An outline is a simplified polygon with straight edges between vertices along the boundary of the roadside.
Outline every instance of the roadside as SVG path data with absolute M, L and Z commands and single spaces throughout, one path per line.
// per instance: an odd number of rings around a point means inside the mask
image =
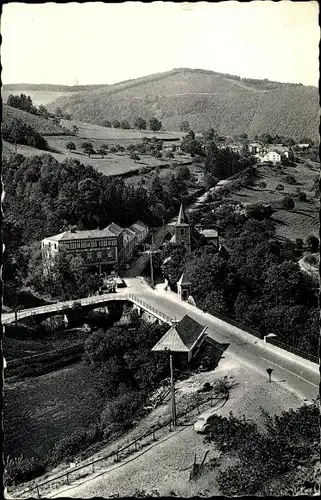
M 149 494 L 154 488 L 162 495 L 170 495 L 173 491 L 180 496 L 208 495 L 219 495 L 215 479 L 217 471 L 210 468 L 211 460 L 218 456 L 214 446 L 204 444 L 202 435 L 196 434 L 191 426 L 182 426 L 175 432 L 169 432 L 159 441 L 116 464 L 111 465 L 93 475 L 87 472 L 87 476 L 68 488 L 62 484 L 59 489 L 46 492 L 45 496 L 90 498 L 94 496 L 108 497 L 112 495 L 131 496 L 137 490 L 144 490 Z M 302 403 L 300 399 L 275 382 L 269 385 L 266 377 L 256 373 L 253 378 L 253 372 L 233 358 L 227 356 L 222 358 L 216 370 L 206 373 L 197 374 L 176 384 L 178 398 L 190 393 L 194 393 L 207 381 L 211 383 L 227 375 L 233 384 L 228 402 L 216 412 L 226 417 L 231 410 L 235 415 L 244 415 L 263 425 L 261 407 L 273 415 L 278 414 L 287 409 L 299 407 Z M 168 403 L 154 410 L 131 431 L 117 441 L 91 456 L 90 460 L 98 458 L 128 441 L 143 432 L 169 410 Z M 198 462 L 202 460 L 206 451 L 210 451 L 206 460 L 208 470 L 198 480 L 187 482 L 195 454 Z M 221 468 L 231 464 L 229 457 L 222 457 Z M 51 472 L 56 474 L 66 468 L 62 466 Z M 197 414 L 190 419 L 191 424 L 197 419 Z M 19 491 L 16 491 L 14 496 L 19 497 Z

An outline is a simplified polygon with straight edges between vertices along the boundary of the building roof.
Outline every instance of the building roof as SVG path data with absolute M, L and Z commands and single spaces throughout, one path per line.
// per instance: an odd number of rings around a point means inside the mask
M 189 221 L 186 214 L 183 204 L 181 202 L 180 209 L 176 225 L 189 225 Z
M 207 328 L 186 315 L 185 315 L 181 321 L 172 325 L 168 331 L 152 349 L 152 351 L 164 351 L 166 350 L 174 352 L 190 352 L 195 344 L 204 334 Z
M 44 239 L 55 241 L 65 241 L 72 240 L 89 239 L 98 238 L 111 237 L 115 237 L 115 234 L 107 228 L 101 230 L 97 229 L 93 230 L 77 231 L 66 231 L 57 235 L 47 237 Z
M 115 235 L 119 235 L 121 233 L 122 229 L 122 228 L 117 225 L 118 224 L 112 223 L 108 225 L 106 229 L 107 229 L 113 233 Z
M 191 283 L 187 278 L 186 273 L 182 273 L 181 277 L 180 278 L 177 283 L 177 285 L 184 285 L 191 284 Z
M 136 237 L 136 232 L 133 230 L 129 228 L 124 228 L 123 231 L 123 233 L 131 239 L 134 239 L 132 238 Z
M 218 236 L 218 231 L 214 229 L 204 229 L 199 232 L 206 238 L 217 238 Z
M 139 220 L 134 223 L 138 226 L 139 226 L 144 229 L 148 229 L 148 225 L 143 222 Z

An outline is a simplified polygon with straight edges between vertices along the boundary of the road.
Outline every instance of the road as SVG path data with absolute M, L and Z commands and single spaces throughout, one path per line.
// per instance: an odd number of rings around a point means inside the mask
M 173 292 L 164 290 L 162 284 L 153 290 L 140 278 L 126 278 L 127 287 L 116 292 L 117 299 L 121 299 L 121 295 L 133 294 L 138 298 L 162 313 L 179 321 L 186 314 L 208 328 L 208 335 L 218 342 L 224 344 L 228 342 L 229 346 L 224 355 L 234 356 L 251 370 L 255 378 L 255 372 L 266 373 L 266 368 L 273 368 L 273 375 L 284 382 L 281 383 L 301 398 L 310 400 L 317 397 L 319 385 L 319 375 L 316 364 L 315 370 L 308 368 L 309 363 L 302 359 L 302 363 L 295 362 L 290 359 L 275 352 L 271 352 L 271 346 L 266 346 L 263 341 L 241 330 L 235 329 L 231 330 L 228 324 L 225 324 L 220 320 L 185 302 L 180 301 L 177 295 Z M 3 314 L 2 320 L 11 315 Z
M 304 360 L 300 365 L 278 354 L 270 351 L 271 347 L 266 347 L 262 340 L 256 338 L 251 335 L 241 331 L 237 334 L 229 330 L 229 325 L 223 327 L 221 321 L 193 306 L 181 301 L 174 292 L 169 291 L 165 292 L 163 288 L 153 290 L 140 280 L 134 278 L 126 280 L 128 286 L 127 290 L 157 309 L 179 320 L 186 314 L 205 326 L 209 329 L 208 335 L 212 337 L 215 341 L 224 344 L 230 344 L 224 355 L 234 356 L 251 370 L 255 378 L 255 372 L 266 374 L 266 368 L 273 368 L 273 377 L 283 380 L 282 384 L 301 398 L 311 400 L 318 396 L 319 380 L 320 379 L 317 364 L 315 370 L 308 369 Z

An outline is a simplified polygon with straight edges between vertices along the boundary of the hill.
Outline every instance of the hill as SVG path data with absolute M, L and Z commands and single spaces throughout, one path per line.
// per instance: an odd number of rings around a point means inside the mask
M 9 123 L 12 119 L 17 118 L 23 123 L 30 126 L 37 132 L 43 136 L 60 135 L 64 135 L 70 133 L 63 128 L 46 119 L 36 115 L 8 106 L 4 104 L 2 111 L 2 116 L 3 124 Z
M 132 123 L 135 116 L 142 116 L 147 119 L 154 116 L 161 120 L 165 129 L 172 130 L 178 129 L 182 120 L 188 120 L 193 130 L 199 132 L 212 126 L 222 135 L 234 135 L 246 132 L 251 137 L 265 132 L 292 137 L 299 140 L 306 135 L 318 141 L 318 88 L 296 84 L 273 82 L 265 80 L 242 79 L 237 76 L 202 70 L 195 70 L 183 68 L 148 76 L 78 93 L 69 93 L 62 96 L 47 107 L 52 110 L 59 106 L 62 110 L 71 114 L 73 119 L 86 121 L 100 125 L 104 120 L 127 119 Z
M 71 86 L 63 85 L 41 84 L 28 84 L 23 83 L 19 84 L 9 84 L 3 85 L 1 93 L 3 101 L 6 102 L 9 95 L 19 95 L 23 93 L 30 96 L 33 102 L 37 106 L 43 105 L 45 106 L 62 96 L 68 95 L 71 93 L 79 93 L 84 91 L 95 90 L 104 87 L 108 87 L 108 85 L 91 85 Z

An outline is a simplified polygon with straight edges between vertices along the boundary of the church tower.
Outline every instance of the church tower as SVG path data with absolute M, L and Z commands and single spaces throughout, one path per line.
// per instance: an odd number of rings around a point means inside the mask
M 179 244 L 183 242 L 186 246 L 188 256 L 191 252 L 191 227 L 189 221 L 185 212 L 183 204 L 181 204 L 177 222 L 175 225 L 175 242 Z

